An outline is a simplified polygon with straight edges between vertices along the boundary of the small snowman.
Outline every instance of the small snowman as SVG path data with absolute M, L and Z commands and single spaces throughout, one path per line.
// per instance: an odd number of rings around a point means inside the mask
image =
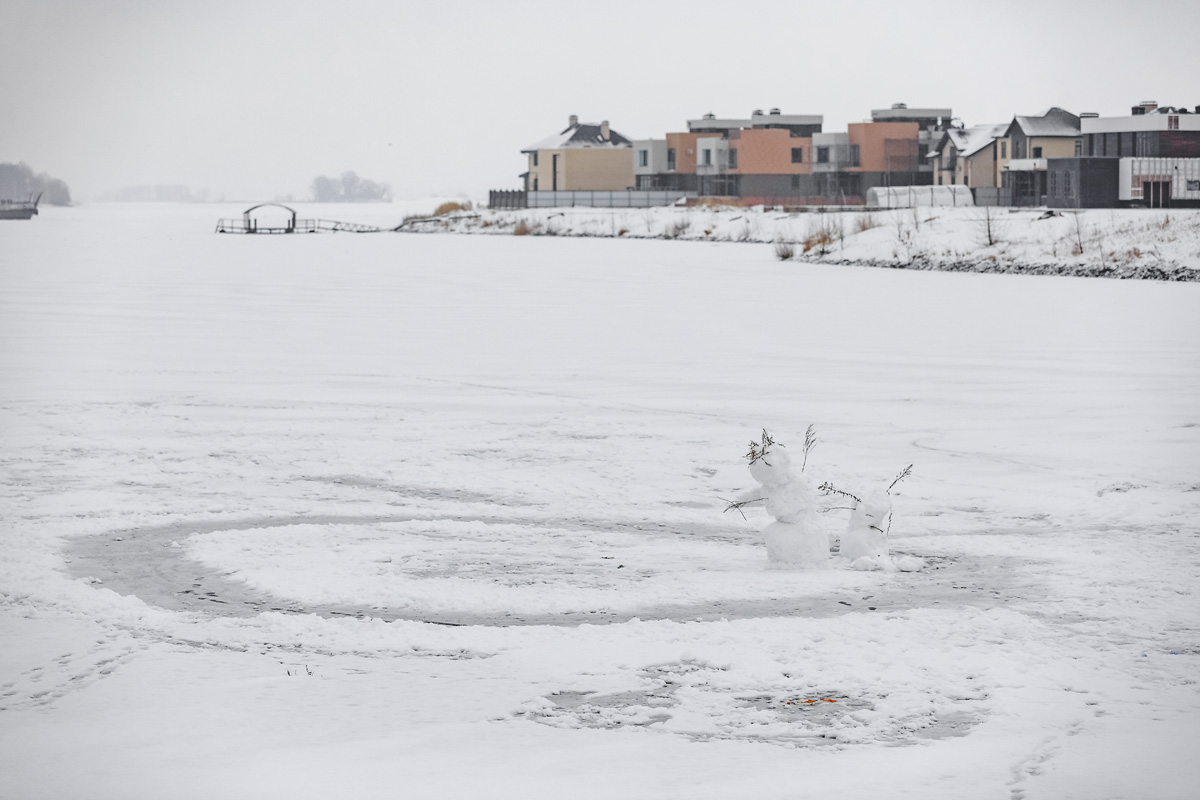
M 848 561 L 851 567 L 858 570 L 917 571 L 923 566 L 923 560 L 911 557 L 894 558 L 890 555 L 888 537 L 892 507 L 890 492 L 893 487 L 911 473 L 912 465 L 908 465 L 885 491 L 877 491 L 861 499 L 854 495 L 837 489 L 829 483 L 822 484 L 819 488 L 823 492 L 841 495 L 853 501 L 849 523 L 840 540 L 839 556 Z
M 857 502 L 852 510 L 848 526 L 841 538 L 840 555 L 854 565 L 860 559 L 867 559 L 872 563 L 882 565 L 889 560 L 889 551 L 886 526 L 892 510 L 891 497 L 886 493 L 877 491 Z
M 771 569 L 816 568 L 823 566 L 829 558 L 829 536 L 825 531 L 816 510 L 816 492 L 810 481 L 793 470 L 791 460 L 783 445 L 777 444 L 764 429 L 761 442 L 752 442 L 747 456 L 751 475 L 761 486 L 743 493 L 725 510 L 756 502 L 765 502 L 766 512 L 776 519 L 764 529 L 769 565 Z M 804 449 L 805 460 L 815 441 L 810 426 Z

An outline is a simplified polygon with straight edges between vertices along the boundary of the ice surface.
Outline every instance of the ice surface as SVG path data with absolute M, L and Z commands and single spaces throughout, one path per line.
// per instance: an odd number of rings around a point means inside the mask
M 35 221 L 0 225 L 0 795 L 19 798 L 640 797 L 1023 797 L 1191 798 L 1197 782 L 1200 520 L 1200 288 L 1190 284 L 896 271 L 776 261 L 771 244 L 425 235 L 216 236 L 211 225 L 242 206 L 48 208 Z M 764 571 L 761 514 L 720 513 L 748 479 L 730 445 L 765 426 L 782 441 L 798 442 L 811 421 L 822 433 L 818 478 L 847 488 L 877 486 L 894 464 L 915 463 L 913 476 L 894 489 L 890 554 L 926 560 L 922 572 Z M 1172 225 L 1139 232 L 1142 249 L 1194 248 Z M 362 207 L 363 222 L 387 221 L 388 207 Z M 830 510 L 822 520 L 840 531 L 849 511 Z

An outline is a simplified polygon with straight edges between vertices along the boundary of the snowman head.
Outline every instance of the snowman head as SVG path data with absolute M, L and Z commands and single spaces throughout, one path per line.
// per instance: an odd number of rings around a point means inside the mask
M 891 498 L 884 492 L 875 492 L 858 502 L 852 514 L 852 519 L 857 522 L 883 530 L 888 516 L 892 509 Z
M 774 484 L 783 482 L 791 478 L 791 461 L 787 451 L 779 445 L 775 445 L 750 462 L 749 469 L 753 478 L 761 484 Z

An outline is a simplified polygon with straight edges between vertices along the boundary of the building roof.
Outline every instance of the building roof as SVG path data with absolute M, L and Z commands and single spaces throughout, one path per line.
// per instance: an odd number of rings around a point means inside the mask
M 964 143 L 959 148 L 960 156 L 967 157 L 974 155 L 989 145 L 996 139 L 1003 137 L 1010 125 L 1003 123 L 985 124 L 973 126 L 965 131 L 966 135 Z
M 776 109 L 772 109 L 770 113 L 764 114 L 758 111 L 753 113 L 750 121 L 753 128 L 764 128 L 772 126 L 821 126 L 823 122 L 823 115 L 793 114 L 783 114 Z
M 711 112 L 700 119 L 687 120 L 688 132 L 713 132 L 735 130 L 752 127 L 753 119 L 721 118 L 716 118 Z
M 523 153 L 541 150 L 573 148 L 609 148 L 632 147 L 631 141 L 610 127 L 608 140 L 601 137 L 602 123 L 576 123 L 568 126 L 562 131 L 522 149 Z
M 974 155 L 989 145 L 996 139 L 1004 136 L 1010 123 L 976 125 L 969 128 L 951 128 L 944 132 L 935 149 L 928 154 L 928 158 L 932 159 L 940 155 L 948 140 L 954 147 L 960 156 L 967 157 Z
M 907 121 L 942 118 L 948 121 L 953 117 L 952 108 L 910 108 L 903 104 L 896 104 L 888 109 L 872 109 L 871 114 L 871 121 Z
M 1035 116 L 1015 116 L 1009 127 L 1016 126 L 1028 137 L 1074 137 L 1080 134 L 1080 122 L 1079 117 L 1061 108 L 1052 107 L 1041 115 Z

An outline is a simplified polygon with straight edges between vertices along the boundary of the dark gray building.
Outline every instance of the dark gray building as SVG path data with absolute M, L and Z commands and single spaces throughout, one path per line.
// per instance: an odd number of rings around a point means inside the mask
M 1046 206 L 1053 208 L 1089 208 L 1112 207 L 1118 205 L 1119 175 L 1119 160 L 1108 158 L 1081 157 L 1077 158 L 1051 158 L 1047 160 L 1047 175 Z

